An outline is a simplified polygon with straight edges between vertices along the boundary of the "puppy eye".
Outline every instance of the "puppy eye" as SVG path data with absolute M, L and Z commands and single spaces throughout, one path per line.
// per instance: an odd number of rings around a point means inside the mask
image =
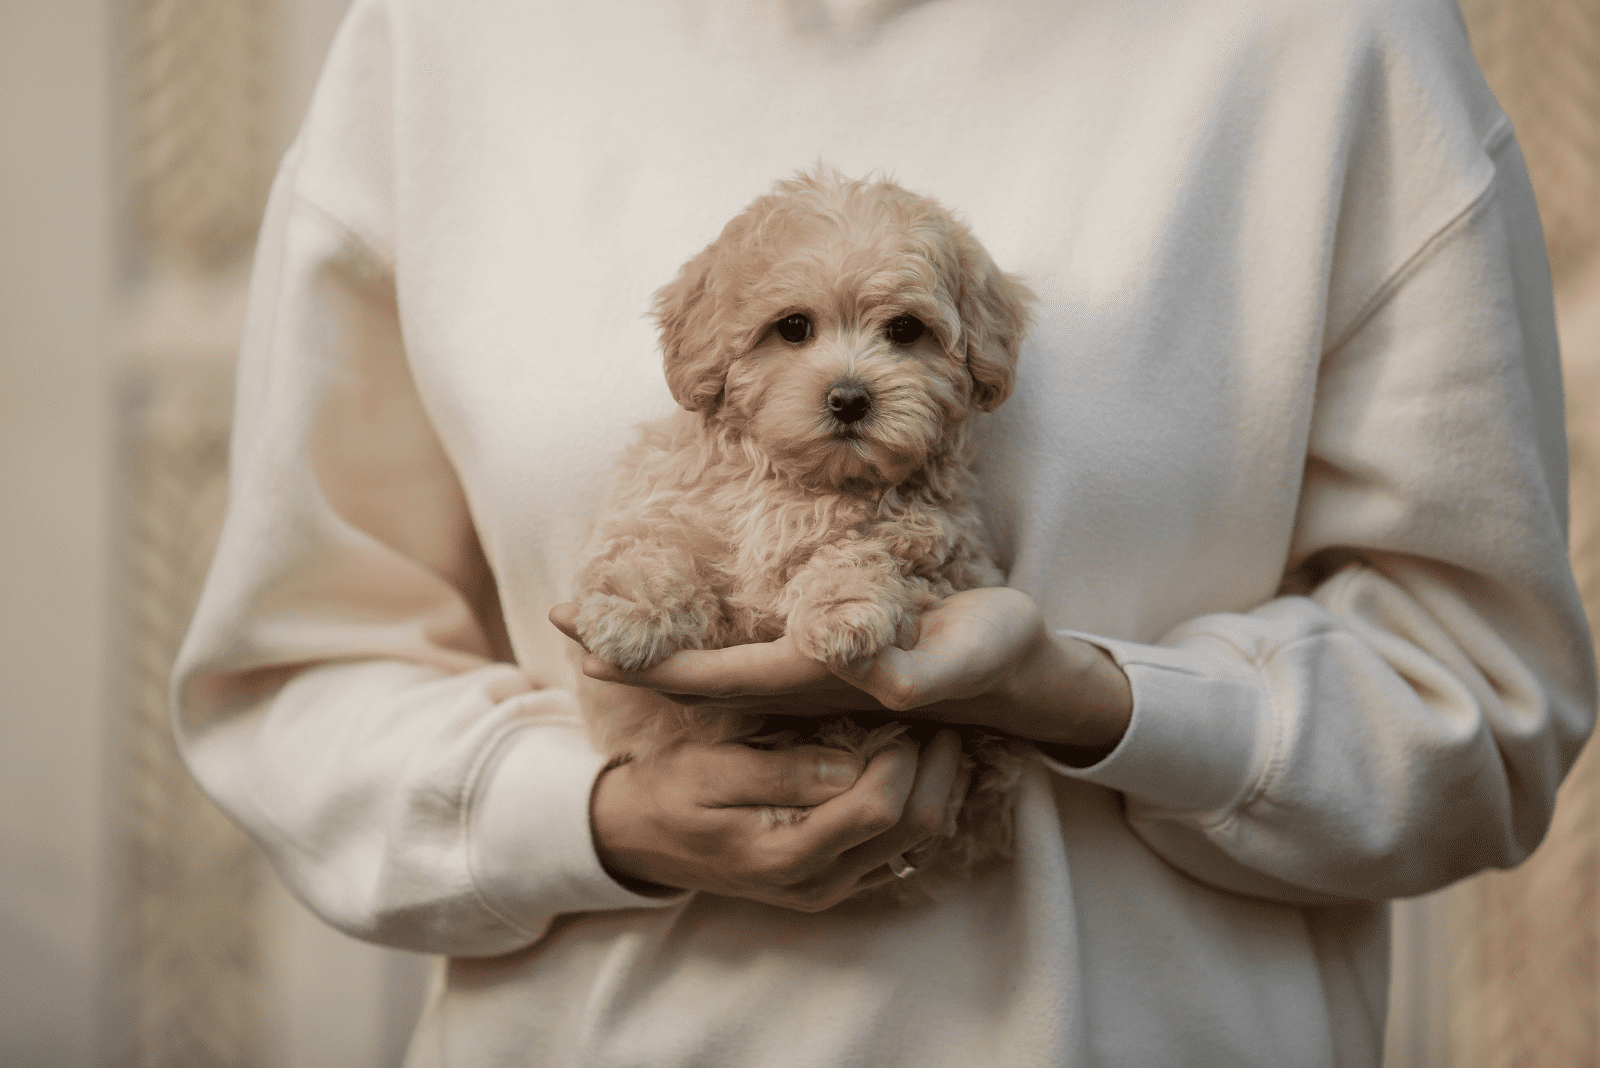
M 803 342 L 811 336 L 811 320 L 805 314 L 792 314 L 778 321 L 775 325 L 776 330 L 785 341 L 795 344 Z
M 890 341 L 899 345 L 905 345 L 913 343 L 923 335 L 925 328 L 924 324 L 918 319 L 909 315 L 900 315 L 889 320 L 885 326 L 885 334 Z

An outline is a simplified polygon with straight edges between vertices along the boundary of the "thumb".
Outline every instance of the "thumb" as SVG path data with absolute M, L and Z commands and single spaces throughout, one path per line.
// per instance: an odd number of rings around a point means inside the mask
M 548 614 L 548 620 L 570 639 L 582 645 L 582 642 L 577 630 L 577 620 L 580 610 L 580 605 L 575 600 L 556 604 Z
M 751 806 L 810 807 L 819 805 L 850 789 L 862 770 L 862 762 L 850 753 L 813 744 L 780 750 L 759 750 L 737 743 L 723 743 L 682 753 L 691 763 L 692 780 L 699 784 L 699 803 L 705 807 L 738 807 Z
M 886 708 L 895 711 L 905 711 L 929 703 L 926 684 L 916 654 L 891 646 L 873 657 L 864 658 L 832 669 L 835 675 L 874 698 Z

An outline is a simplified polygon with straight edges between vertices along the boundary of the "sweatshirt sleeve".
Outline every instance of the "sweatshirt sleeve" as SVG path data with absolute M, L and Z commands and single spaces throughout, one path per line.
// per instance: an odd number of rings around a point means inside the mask
M 1197 617 L 1151 645 L 1078 635 L 1107 649 L 1125 670 L 1135 695 L 1132 721 L 1119 747 L 1093 767 L 1054 769 L 1122 791 L 1130 825 L 1151 848 L 1180 869 L 1217 887 L 1271 899 L 1310 904 L 1420 894 L 1487 867 L 1514 866 L 1536 847 L 1548 826 L 1558 786 L 1593 724 L 1596 684 L 1589 635 L 1566 557 L 1566 456 L 1558 354 L 1542 238 L 1521 156 L 1507 130 L 1490 149 L 1496 168 L 1483 193 L 1411 257 L 1326 352 L 1319 375 L 1304 478 L 1284 594 L 1251 612 Z
M 496 593 L 459 480 L 427 416 L 408 369 L 384 220 L 388 208 L 385 129 L 385 29 L 378 4 L 358 3 L 337 41 L 310 120 L 275 182 L 258 249 L 239 371 L 228 508 L 217 553 L 173 675 L 174 717 L 180 748 L 202 787 L 261 844 L 292 891 L 324 918 L 352 935 L 408 949 L 456 955 L 497 954 L 534 942 L 558 912 L 666 905 L 632 893 L 610 879 L 594 854 L 587 805 L 602 759 L 589 747 L 573 694 L 527 676 L 511 663 Z

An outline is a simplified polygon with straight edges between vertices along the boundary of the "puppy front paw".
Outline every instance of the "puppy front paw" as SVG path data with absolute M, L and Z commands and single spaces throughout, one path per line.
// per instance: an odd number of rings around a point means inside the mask
M 851 600 L 819 604 L 800 604 L 789 616 L 787 631 L 802 652 L 835 668 L 863 658 L 875 656 L 891 645 L 908 641 L 915 631 L 916 620 L 898 606 L 871 600 Z
M 653 605 L 612 594 L 594 592 L 581 599 L 576 628 L 586 650 L 623 670 L 636 671 L 653 666 L 682 648 L 702 648 L 716 626 L 704 603 L 694 600 L 687 603 Z

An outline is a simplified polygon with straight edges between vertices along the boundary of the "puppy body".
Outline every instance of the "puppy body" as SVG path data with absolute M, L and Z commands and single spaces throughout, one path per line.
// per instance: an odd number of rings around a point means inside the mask
M 619 484 L 591 542 L 593 551 L 578 579 L 585 594 L 577 627 L 595 655 L 629 669 L 648 667 L 681 648 L 713 648 L 774 640 L 788 632 L 806 655 L 838 665 L 914 639 L 917 616 L 956 590 L 1000 584 L 1004 577 L 990 559 L 972 497 L 975 481 L 965 465 L 966 434 L 959 434 L 958 453 L 937 464 L 929 474 L 875 494 L 819 493 L 775 474 L 765 453 L 728 427 L 682 411 L 647 426 L 621 461 Z
M 621 462 L 612 496 L 596 526 L 578 580 L 578 630 L 590 652 L 627 669 L 645 668 L 684 648 L 718 648 L 790 636 L 803 653 L 835 666 L 915 642 L 919 615 L 955 591 L 1002 583 L 976 511 L 970 428 L 973 415 L 995 408 L 1009 393 L 1031 293 L 998 269 L 966 228 L 935 203 L 887 182 L 857 182 L 826 174 L 798 177 L 752 204 L 656 298 L 668 381 L 683 410 L 644 428 Z M 1015 745 L 974 732 L 966 744 L 977 771 L 963 812 L 950 814 L 940 858 L 962 870 L 1009 851 L 1009 789 L 1018 771 Z M 758 718 L 687 708 L 666 716 L 620 713 L 591 725 L 598 744 L 619 757 L 641 756 L 664 737 L 747 738 L 763 730 Z M 905 728 L 843 721 L 825 725 L 816 739 L 870 756 Z M 766 739 L 779 746 L 798 740 L 791 730 Z

